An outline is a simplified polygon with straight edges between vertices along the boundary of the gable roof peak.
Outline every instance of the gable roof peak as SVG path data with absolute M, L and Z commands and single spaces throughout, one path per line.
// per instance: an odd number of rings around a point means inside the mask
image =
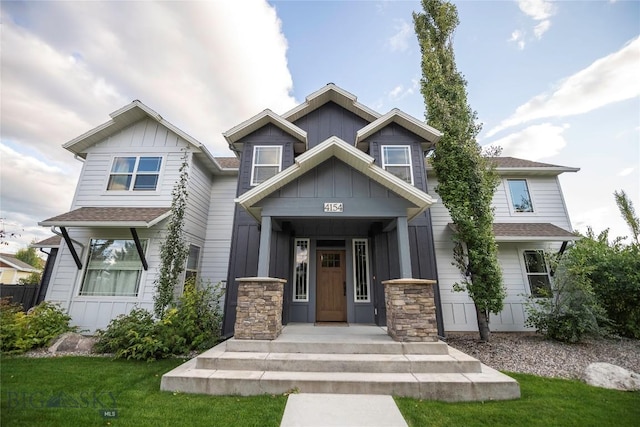
M 294 122 L 329 102 L 333 102 L 371 123 L 381 116 L 379 113 L 358 102 L 356 96 L 349 92 L 332 83 L 328 83 L 327 85 L 305 97 L 305 102 L 290 110 L 282 115 L 283 119 Z

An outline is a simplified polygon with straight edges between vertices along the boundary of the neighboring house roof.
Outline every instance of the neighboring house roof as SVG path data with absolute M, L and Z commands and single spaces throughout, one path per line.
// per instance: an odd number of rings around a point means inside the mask
M 192 145 L 195 148 L 194 155 L 198 158 L 216 174 L 237 174 L 237 169 L 224 167 L 212 156 L 207 147 L 197 140 L 164 119 L 156 112 L 138 100 L 134 100 L 133 102 L 110 114 L 111 120 L 79 136 L 64 144 L 63 147 L 81 158 L 86 158 L 88 148 L 138 121 L 148 117 L 156 121 L 170 130 Z
M 15 254 L 0 253 L 0 262 L 11 268 L 13 268 L 19 271 L 26 272 L 39 272 L 40 270 L 16 258 L 15 259 Z
M 29 245 L 30 247 L 39 248 L 56 248 L 60 246 L 63 237 L 54 235 L 46 239 L 33 243 Z
M 54 217 L 53 217 L 38 223 L 40 226 L 79 227 L 122 227 L 149 228 L 171 215 L 171 207 L 154 208 L 142 207 L 83 207 Z
M 540 241 L 574 241 L 582 238 L 578 235 L 574 234 L 550 223 L 493 223 L 493 230 L 496 242 L 517 242 Z M 456 228 L 454 222 L 447 225 L 455 232 Z
M 295 158 L 294 164 L 266 181 L 243 194 L 234 200 L 260 222 L 260 207 L 254 206 L 260 201 L 330 158 L 335 157 L 362 173 L 369 178 L 380 184 L 412 203 L 415 207 L 407 208 L 408 219 L 415 217 L 436 201 L 427 194 L 381 168 L 374 163 L 374 158 L 361 151 L 343 140 L 334 136 L 330 138 Z
M 381 115 L 377 112 L 362 104 L 357 101 L 357 97 L 332 83 L 328 83 L 327 85 L 306 97 L 305 102 L 299 105 L 286 113 L 282 114 L 282 118 L 290 122 L 293 122 L 319 108 L 329 102 L 333 102 L 369 122 L 378 119 Z
M 488 159 L 495 164 L 497 172 L 502 175 L 525 175 L 529 176 L 540 175 L 558 175 L 565 172 L 579 172 L 579 168 L 570 167 L 551 164 L 538 162 L 508 156 L 506 157 L 489 157 Z M 434 169 L 429 158 L 426 164 L 427 172 L 433 175 Z

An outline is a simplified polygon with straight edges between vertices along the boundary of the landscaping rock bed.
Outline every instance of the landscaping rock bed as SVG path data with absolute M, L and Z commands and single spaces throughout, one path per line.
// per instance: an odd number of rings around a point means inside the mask
M 513 372 L 533 374 L 538 376 L 575 379 L 582 379 L 588 365 L 595 362 L 604 362 L 619 366 L 637 373 L 640 372 L 640 340 L 620 339 L 607 339 L 591 340 L 578 344 L 569 344 L 548 340 L 541 336 L 533 334 L 503 333 L 492 333 L 491 341 L 487 343 L 480 342 L 478 334 L 450 334 L 446 340 L 449 345 L 478 359 L 483 363 L 495 369 Z

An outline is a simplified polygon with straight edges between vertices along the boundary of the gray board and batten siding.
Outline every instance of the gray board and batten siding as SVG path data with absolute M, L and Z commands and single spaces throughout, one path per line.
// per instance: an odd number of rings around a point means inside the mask
M 369 248 L 371 296 L 369 303 L 353 303 L 353 276 L 351 262 L 347 263 L 348 322 L 386 324 L 386 313 L 382 281 L 400 277 L 397 233 L 391 222 L 395 217 L 406 216 L 407 201 L 335 158 L 331 158 L 259 202 L 263 216 L 272 216 L 271 254 L 268 275 L 287 280 L 283 308 L 283 323 L 296 322 L 313 322 L 315 318 L 315 262 L 310 263 L 309 302 L 293 302 L 292 275 L 294 238 L 310 238 L 310 254 L 315 254 L 317 242 L 333 241 L 346 250 L 346 260 L 352 259 L 352 238 L 369 238 Z M 260 224 L 238 204 L 235 209 L 231 249 L 229 263 L 223 332 L 225 336 L 233 336 L 237 299 L 237 278 L 257 276 L 260 235 Z M 356 131 L 368 125 L 367 121 L 332 102 L 328 102 L 293 123 L 307 132 L 308 148 L 312 148 L 328 138 L 336 136 L 351 144 L 355 144 Z M 243 138 L 237 192 L 238 197 L 252 188 L 250 184 L 253 150 L 254 145 L 282 145 L 282 171 L 293 164 L 295 155 L 300 154 L 300 142 L 272 124 L 268 124 Z M 393 122 L 367 139 L 368 154 L 375 158 L 376 164 L 381 165 L 381 145 L 409 145 L 411 149 L 412 168 L 414 175 L 414 186 L 426 192 L 427 187 L 422 139 Z M 435 279 L 437 275 L 430 212 L 427 210 L 409 222 L 411 265 L 414 278 Z M 334 201 L 343 203 L 344 211 L 340 214 L 322 213 L 322 203 Z M 443 334 L 441 316 L 438 312 L 438 333 Z M 439 312 L 439 293 L 436 286 L 436 306 Z

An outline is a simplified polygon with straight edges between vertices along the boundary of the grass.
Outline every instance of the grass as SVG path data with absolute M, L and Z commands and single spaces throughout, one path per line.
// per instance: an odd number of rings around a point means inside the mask
M 286 402 L 286 396 L 272 396 L 268 395 L 249 397 L 192 395 L 159 391 L 161 376 L 185 361 L 177 359 L 159 361 L 150 363 L 90 357 L 67 357 L 36 359 L 15 357 L 1 359 L 1 403 L 0 426 L 149 426 L 279 426 Z M 104 418 L 101 410 L 117 409 L 117 418 Z M 59 402 L 61 407 L 52 407 Z
M 19 357 L 1 359 L 1 403 L 0 426 L 173 426 L 178 425 L 201 426 L 279 426 L 286 402 L 286 396 L 272 396 L 268 395 L 249 397 L 192 395 L 160 391 L 160 378 L 164 373 L 181 364 L 184 360 L 174 359 L 149 363 L 89 357 L 66 357 L 35 359 Z M 424 401 L 408 398 L 396 398 L 396 402 L 411 427 L 437 426 L 636 426 L 640 417 L 640 392 L 622 392 L 591 387 L 577 381 L 544 378 L 522 374 L 511 374 L 521 385 L 522 399 L 512 401 L 461 403 L 448 403 Z M 104 418 L 100 410 L 117 409 L 117 418 Z
M 512 401 L 496 401 L 480 403 L 450 403 L 423 401 L 407 398 L 395 398 L 398 406 L 410 427 L 444 426 L 568 426 L 640 426 L 640 392 L 625 392 L 592 387 L 579 381 L 545 378 L 525 374 L 507 373 L 520 383 L 521 391 L 521 399 Z

